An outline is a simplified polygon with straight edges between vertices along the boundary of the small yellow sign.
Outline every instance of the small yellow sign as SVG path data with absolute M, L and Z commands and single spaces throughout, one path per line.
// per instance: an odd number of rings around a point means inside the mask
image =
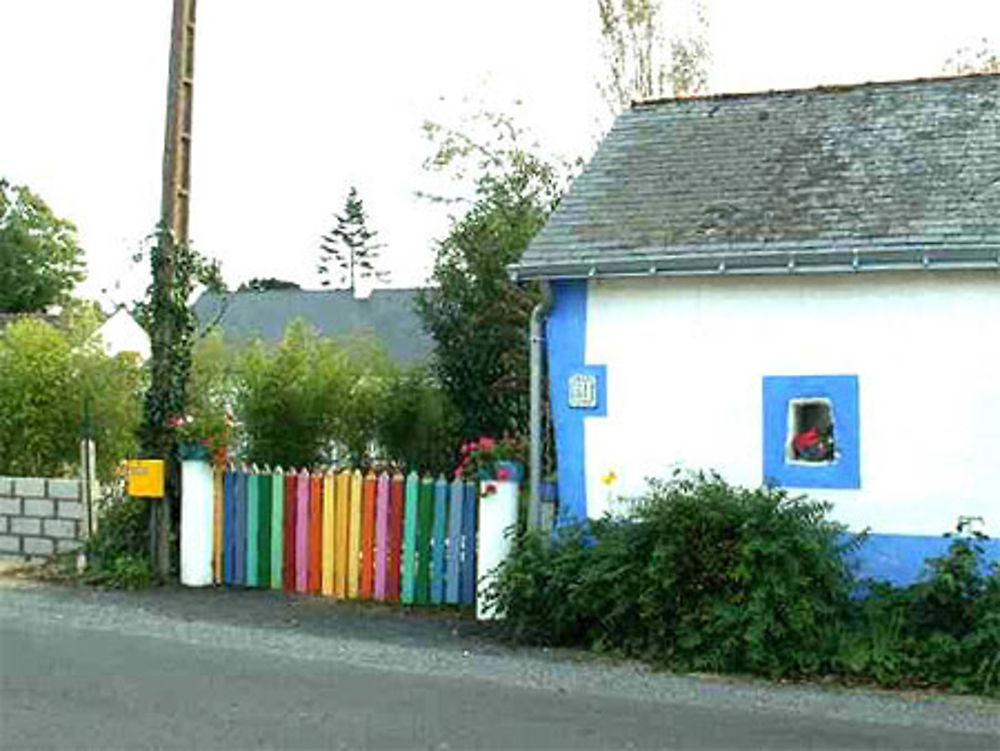
M 160 460 L 127 460 L 126 465 L 126 494 L 135 497 L 160 498 L 164 497 L 164 462 Z

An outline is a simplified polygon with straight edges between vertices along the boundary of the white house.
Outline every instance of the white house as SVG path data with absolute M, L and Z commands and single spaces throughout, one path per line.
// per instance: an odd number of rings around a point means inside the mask
M 947 548 L 941 536 L 962 515 L 984 517 L 983 531 L 1000 538 L 1000 75 L 975 76 L 648 102 L 625 111 L 515 270 L 518 279 L 547 281 L 553 294 L 547 325 L 547 352 L 557 453 L 561 515 L 596 517 L 609 508 L 613 496 L 640 494 L 648 476 L 667 477 L 674 466 L 718 470 L 728 481 L 744 485 L 779 484 L 833 502 L 835 519 L 874 533 L 861 554 L 863 572 L 902 582 L 917 576 L 924 557 Z M 618 480 L 610 487 L 601 480 L 612 472 Z
M 119 307 L 94 333 L 94 338 L 99 337 L 104 350 L 110 357 L 125 352 L 134 352 L 143 363 L 151 357 L 151 344 L 147 332 L 140 326 L 126 309 Z

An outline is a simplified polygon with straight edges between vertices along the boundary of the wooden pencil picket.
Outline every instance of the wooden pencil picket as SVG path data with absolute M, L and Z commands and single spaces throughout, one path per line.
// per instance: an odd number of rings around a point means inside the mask
M 347 599 L 399 602 L 410 605 L 470 605 L 475 599 L 475 532 L 477 484 L 457 479 L 450 483 L 441 477 L 366 472 L 355 469 L 315 471 L 297 468 L 229 466 L 215 471 L 212 523 L 212 571 L 216 584 L 267 588 Z

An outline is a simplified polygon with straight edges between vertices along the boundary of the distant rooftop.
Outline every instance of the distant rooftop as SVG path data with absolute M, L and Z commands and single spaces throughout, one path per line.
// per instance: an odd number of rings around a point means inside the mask
M 325 336 L 342 337 L 357 333 L 370 333 L 383 342 L 392 356 L 402 363 L 409 364 L 426 358 L 434 348 L 433 339 L 425 332 L 415 310 L 416 289 L 375 289 L 368 298 L 355 297 L 349 290 L 305 290 L 290 289 L 259 292 L 243 291 L 230 293 L 219 323 L 226 338 L 237 341 L 258 338 L 268 341 L 280 341 L 286 327 L 297 318 L 303 318 Z M 217 318 L 222 300 L 213 294 L 205 293 L 195 302 L 194 309 L 202 329 Z
M 996 268 L 1000 263 L 1000 74 L 967 76 L 641 102 L 621 114 L 593 157 L 514 269 L 520 278 L 564 278 L 624 274 L 762 273 L 771 270 L 846 271 L 885 267 Z

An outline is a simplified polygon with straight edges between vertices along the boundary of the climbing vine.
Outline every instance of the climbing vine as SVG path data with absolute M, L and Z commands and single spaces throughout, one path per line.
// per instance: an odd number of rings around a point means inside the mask
M 187 385 L 191 369 L 192 350 L 197 331 L 197 319 L 188 302 L 197 283 L 204 285 L 210 290 L 219 294 L 226 292 L 218 262 L 205 257 L 185 243 L 174 243 L 171 234 L 159 226 L 149 255 L 153 280 L 147 291 L 147 299 L 137 306 L 138 316 L 149 332 L 151 340 L 151 382 L 145 397 L 142 443 L 149 455 L 165 458 L 173 456 L 174 438 L 170 425 L 171 418 L 185 413 Z

